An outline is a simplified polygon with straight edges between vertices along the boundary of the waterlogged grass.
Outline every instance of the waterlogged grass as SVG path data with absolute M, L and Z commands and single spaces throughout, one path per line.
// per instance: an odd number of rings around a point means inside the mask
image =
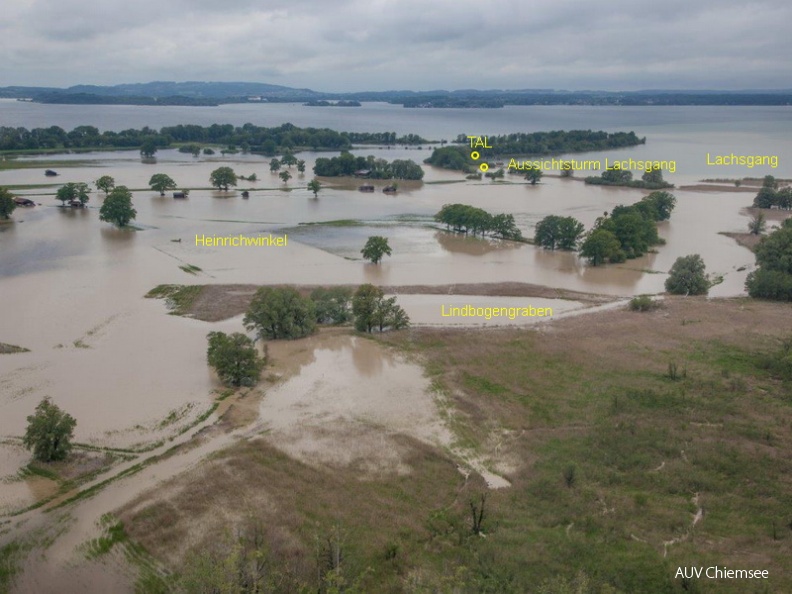
M 315 222 L 299 223 L 300 226 L 319 226 L 342 227 L 351 227 L 364 226 L 367 224 L 359 220 L 351 219 L 341 219 L 339 220 L 335 220 L 320 222 Z
M 185 315 L 205 287 L 202 285 L 179 285 L 168 284 L 157 286 L 145 295 L 146 298 L 165 299 L 167 307 L 172 315 Z
M 202 269 L 200 267 L 190 264 L 187 264 L 179 266 L 180 269 L 189 274 L 196 275 L 197 275 L 198 272 L 202 272 Z
M 30 350 L 26 348 L 14 345 L 4 343 L 0 343 L 0 355 L 5 354 L 14 354 L 19 353 L 30 352 Z

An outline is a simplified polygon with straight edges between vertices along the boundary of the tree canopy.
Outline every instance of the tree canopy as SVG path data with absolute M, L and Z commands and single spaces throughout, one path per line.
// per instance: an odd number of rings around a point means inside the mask
M 792 301 L 792 219 L 786 219 L 781 227 L 762 239 L 755 249 L 756 261 L 759 268 L 748 275 L 746 282 L 746 287 L 751 297 L 787 301 Z
M 157 153 L 158 149 L 158 144 L 156 138 L 152 137 L 144 139 L 140 147 L 140 154 L 145 158 L 151 158 Z
M 409 318 L 402 308 L 396 304 L 396 297 L 385 298 L 382 289 L 370 284 L 364 284 L 357 289 L 352 298 L 352 312 L 355 318 L 355 327 L 358 331 L 371 333 L 377 328 L 381 333 L 386 329 L 398 330 L 409 327 Z
M 34 459 L 43 462 L 49 462 L 62 460 L 66 458 L 71 450 L 71 441 L 76 424 L 76 420 L 70 415 L 64 412 L 48 398 L 44 398 L 37 406 L 34 414 L 27 417 L 28 425 L 23 440 L 25 447 L 33 452 Z
M 95 181 L 95 185 L 98 189 L 107 194 L 115 187 L 115 181 L 113 177 L 108 175 L 104 175 Z
M 166 191 L 176 189 L 177 185 L 175 181 L 169 176 L 163 173 L 156 173 L 150 178 L 149 185 L 153 190 L 159 192 L 163 197 Z
M 86 183 L 80 183 L 70 182 L 65 184 L 56 191 L 56 199 L 60 200 L 64 206 L 67 201 L 79 201 L 81 205 L 85 205 L 89 200 L 90 189 Z
M 316 321 L 321 324 L 342 324 L 347 322 L 351 319 L 350 302 L 352 295 L 351 289 L 344 287 L 334 287 L 328 288 L 320 287 L 311 292 L 310 298 L 315 304 Z
M 303 296 L 293 287 L 262 287 L 256 293 L 244 317 L 243 322 L 246 328 L 251 331 L 255 331 L 260 339 L 294 339 L 306 336 L 314 332 L 316 327 L 316 315 L 315 306 L 312 300 Z
M 575 250 L 580 239 L 584 232 L 584 225 L 572 217 L 562 217 L 554 215 L 550 215 L 541 220 L 536 226 L 535 239 L 534 237 L 535 244 L 545 248 L 553 250 L 558 249 L 571 251 Z
M 356 157 L 348 152 L 342 152 L 340 156 L 329 158 L 318 158 L 313 169 L 315 175 L 327 177 L 350 176 L 359 171 L 366 171 L 369 178 L 378 179 L 392 179 L 421 180 L 424 175 L 423 169 L 418 164 L 411 160 L 402 160 L 398 159 L 391 162 L 374 156 L 362 157 Z
M 130 221 L 135 219 L 137 212 L 133 207 L 131 199 L 132 195 L 127 186 L 116 186 L 110 193 L 105 200 L 100 209 L 100 220 L 112 223 L 119 227 L 125 227 Z
M 0 187 L 0 219 L 5 220 L 9 219 L 12 212 L 16 209 L 17 205 L 8 189 Z
M 378 264 L 384 255 L 390 256 L 392 252 L 387 240 L 388 239 L 382 236 L 370 236 L 361 252 L 361 253 L 365 259 L 369 260 L 374 264 Z
M 259 355 L 254 343 L 250 338 L 240 333 L 226 334 L 222 332 L 210 332 L 207 337 L 208 339 L 207 358 L 209 365 L 213 367 L 222 381 L 228 385 L 237 386 L 250 386 L 257 383 L 260 371 L 265 362 Z
M 480 208 L 462 204 L 446 204 L 434 217 L 435 221 L 445 224 L 449 228 L 457 232 L 477 234 L 483 235 L 488 234 L 499 238 L 519 241 L 523 239 L 521 232 L 517 227 L 513 215 L 505 214 L 492 215 Z
M 231 186 L 237 186 L 237 177 L 232 168 L 225 166 L 224 167 L 220 167 L 211 172 L 210 177 L 211 185 L 216 188 L 221 189 L 224 191 L 228 191 Z
M 314 198 L 318 198 L 318 194 L 322 187 L 321 183 L 317 179 L 313 179 L 307 184 L 307 188 L 314 194 Z
M 710 287 L 710 283 L 706 273 L 706 268 L 701 256 L 696 254 L 686 256 L 677 258 L 669 272 L 669 276 L 665 282 L 666 291 L 673 294 L 688 295 L 706 295 Z
M 625 257 L 618 238 L 610 231 L 603 228 L 596 228 L 590 232 L 581 245 L 580 255 L 588 259 L 593 266 L 598 266 L 604 263 L 609 262 L 613 263 L 624 261 Z

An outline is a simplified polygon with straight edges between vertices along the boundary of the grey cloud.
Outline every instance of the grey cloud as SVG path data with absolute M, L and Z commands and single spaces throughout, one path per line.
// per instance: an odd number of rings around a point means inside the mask
M 766 0 L 750 3 L 727 0 L 614 0 L 606 4 L 580 0 L 491 1 L 457 0 L 345 0 L 334 2 L 314 0 L 136 0 L 15 0 L 4 17 L 0 49 L 5 57 L 0 67 L 0 76 L 6 84 L 68 85 L 82 83 L 109 84 L 160 79 L 251 80 L 328 90 L 467 88 L 476 87 L 520 88 L 535 87 L 628 89 L 652 87 L 787 87 L 792 68 L 787 58 L 792 45 L 784 26 L 792 15 L 792 8 L 783 0 Z

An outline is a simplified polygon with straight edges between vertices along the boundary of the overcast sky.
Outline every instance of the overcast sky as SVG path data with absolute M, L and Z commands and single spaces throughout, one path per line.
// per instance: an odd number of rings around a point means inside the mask
M 386 90 L 390 89 L 531 88 L 630 90 L 650 88 L 728 89 L 792 87 L 792 3 L 787 0 L 618 0 L 315 0 L 0 0 L 0 85 L 68 86 L 76 84 L 112 84 L 158 80 L 254 81 L 327 91 Z

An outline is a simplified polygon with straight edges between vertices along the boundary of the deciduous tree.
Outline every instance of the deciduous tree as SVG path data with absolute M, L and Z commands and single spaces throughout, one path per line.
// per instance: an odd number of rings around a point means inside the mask
M 6 220 L 10 218 L 10 216 L 17 206 L 10 192 L 5 188 L 0 188 L 0 219 Z
M 221 189 L 224 191 L 228 191 L 231 186 L 237 186 L 237 177 L 232 168 L 225 166 L 215 169 L 210 175 L 210 181 L 212 186 L 216 188 Z
M 132 204 L 132 194 L 126 186 L 117 186 L 111 192 L 105 200 L 100 209 L 100 220 L 112 223 L 119 227 L 125 227 L 131 220 L 135 219 L 137 213 Z
M 243 322 L 248 330 L 256 332 L 260 339 L 294 339 L 306 336 L 314 332 L 316 327 L 316 315 L 315 306 L 312 300 L 303 296 L 293 287 L 262 287 L 256 293 L 244 317 Z
M 34 414 L 27 417 L 28 425 L 23 440 L 25 447 L 33 452 L 34 459 L 43 462 L 50 462 L 66 459 L 71 449 L 71 441 L 76 424 L 76 420 L 68 414 L 64 412 L 48 398 L 44 398 L 37 406 Z
M 240 333 L 226 334 L 222 332 L 210 332 L 207 337 L 208 341 L 207 358 L 209 365 L 213 367 L 222 381 L 227 384 L 234 386 L 250 386 L 257 383 L 260 372 L 265 362 L 259 355 L 254 343 L 250 338 Z
M 95 183 L 96 188 L 107 194 L 115 187 L 115 181 L 113 177 L 108 175 L 104 175 L 99 178 Z
M 60 200 L 64 206 L 67 201 L 78 200 L 83 207 L 89 200 L 90 188 L 84 183 L 79 183 L 69 182 L 57 190 L 56 195 L 56 199 Z
M 177 185 L 175 181 L 171 177 L 166 174 L 160 173 L 156 173 L 150 179 L 149 184 L 152 190 L 160 192 L 160 196 L 164 196 L 166 191 L 176 189 Z
M 699 295 L 706 294 L 710 288 L 710 283 L 706 273 L 706 268 L 701 256 L 696 254 L 677 258 L 673 265 L 665 282 L 665 287 L 668 292 L 673 294 L 690 295 Z
M 307 186 L 308 189 L 313 192 L 315 199 L 318 198 L 318 194 L 322 187 L 322 186 L 318 179 L 314 179 L 308 183 Z
M 588 259 L 593 266 L 598 266 L 606 262 L 619 262 L 624 260 L 624 253 L 621 249 L 621 245 L 617 237 L 611 232 L 605 229 L 599 228 L 592 231 L 586 238 L 581 246 L 580 255 Z
M 364 258 L 370 260 L 373 264 L 378 264 L 384 255 L 390 256 L 392 252 L 388 242 L 387 238 L 380 236 L 372 236 L 368 238 L 364 248 L 360 251 Z

